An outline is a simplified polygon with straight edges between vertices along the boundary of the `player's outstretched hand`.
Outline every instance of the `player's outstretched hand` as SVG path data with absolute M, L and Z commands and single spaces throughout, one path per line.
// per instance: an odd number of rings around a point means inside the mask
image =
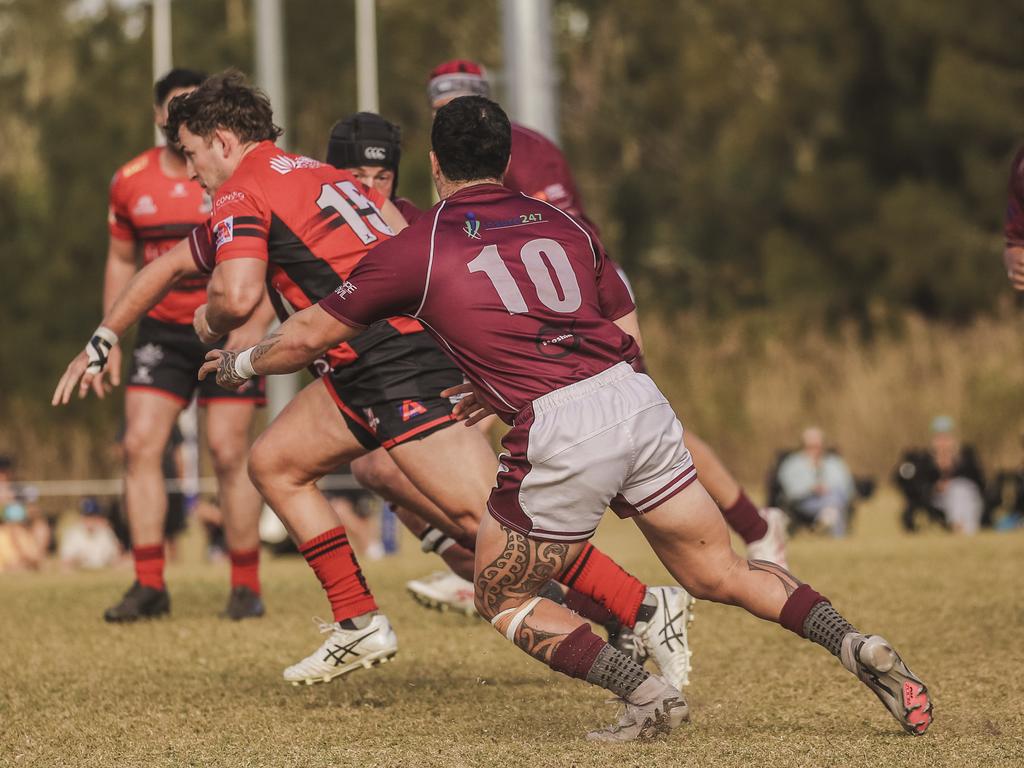
M 231 390 L 237 390 L 249 380 L 238 375 L 235 368 L 235 361 L 239 352 L 215 349 L 206 353 L 206 361 L 199 371 L 198 378 L 203 381 L 209 374 L 215 374 L 217 384 L 224 388 Z
M 117 338 L 108 331 L 99 332 L 103 329 L 98 329 L 97 334 L 93 336 L 86 348 L 71 361 L 58 383 L 51 401 L 51 406 L 66 405 L 70 400 L 77 386 L 79 398 L 84 398 L 91 389 L 101 400 L 113 386 L 120 384 L 120 351 L 117 345 Z M 110 381 L 109 386 L 104 379 L 104 371 L 110 369 Z
M 465 421 L 466 426 L 472 426 L 495 412 L 478 393 L 471 383 L 466 382 L 446 389 L 439 393 L 441 397 L 458 399 L 453 410 L 453 416 L 459 421 Z

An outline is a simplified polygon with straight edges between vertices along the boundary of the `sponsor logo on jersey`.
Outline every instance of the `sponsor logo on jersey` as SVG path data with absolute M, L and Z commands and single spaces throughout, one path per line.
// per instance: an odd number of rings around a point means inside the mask
M 270 159 L 269 163 L 272 169 L 283 175 L 290 173 L 292 170 L 308 168 L 316 168 L 322 165 L 319 161 L 304 156 L 290 157 L 283 155 L 279 155 Z
M 465 217 L 466 219 L 463 230 L 470 239 L 480 239 L 480 233 L 481 224 L 473 212 L 468 212 Z
M 215 245 L 218 249 L 233 240 L 233 216 L 229 216 L 214 225 L 213 230 L 215 238 Z
M 552 358 L 563 358 L 577 351 L 582 343 L 582 339 L 575 331 L 575 321 L 568 328 L 549 325 L 542 325 L 535 338 L 536 349 L 544 356 Z
M 170 196 L 176 198 L 183 198 L 188 196 L 188 189 L 185 183 L 180 181 L 176 182 L 170 193 Z
M 245 200 L 246 196 L 244 192 L 235 190 L 227 193 L 217 198 L 214 205 L 217 210 L 232 203 L 239 202 Z
M 386 160 L 386 148 L 378 146 L 371 146 L 364 149 L 364 155 L 367 160 Z
M 346 280 L 335 289 L 334 293 L 340 298 L 344 300 L 346 298 L 357 290 L 357 286 L 350 281 Z
M 205 215 L 209 214 L 212 210 L 213 207 L 212 200 L 209 194 L 204 191 L 199 208 L 199 213 Z
M 152 215 L 157 213 L 157 208 L 151 195 L 142 195 L 137 200 L 132 210 L 132 214 L 136 216 L 147 215 Z
M 121 173 L 122 178 L 127 178 L 137 173 L 147 167 L 149 163 L 149 157 L 144 155 L 130 162 L 123 167 Z
M 517 217 L 501 220 L 488 220 L 482 222 L 482 228 L 487 230 L 494 229 L 500 229 L 524 226 L 541 223 L 545 221 L 542 213 L 538 212 L 531 212 L 518 215 Z

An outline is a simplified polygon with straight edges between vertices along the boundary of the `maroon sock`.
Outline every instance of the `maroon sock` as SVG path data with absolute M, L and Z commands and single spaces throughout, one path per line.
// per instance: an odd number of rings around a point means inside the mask
M 779 622 L 782 626 L 801 637 L 805 637 L 804 626 L 808 615 L 813 607 L 820 602 L 830 602 L 828 599 L 818 593 L 808 584 L 802 584 L 789 596 L 780 613 Z
M 768 530 L 767 523 L 761 516 L 757 508 L 741 488 L 739 498 L 728 508 L 722 508 L 722 514 L 729 526 L 748 544 L 763 538 Z
M 165 558 L 163 542 L 157 544 L 132 548 L 132 552 L 137 582 L 143 586 L 161 590 L 165 589 L 164 574 Z
M 623 569 L 609 557 L 588 542 L 574 562 L 559 579 L 562 584 L 592 599 L 605 608 L 623 624 L 632 628 L 636 623 L 638 611 L 648 587 Z
M 247 587 L 256 594 L 260 594 L 259 567 L 259 547 L 249 550 L 231 550 L 229 554 L 231 569 L 231 584 L 232 588 L 243 586 Z
M 338 526 L 300 545 L 299 549 L 320 580 L 330 602 L 335 621 L 342 621 L 377 610 L 377 604 L 367 585 L 343 527 Z
M 593 633 L 589 625 L 584 624 L 574 630 L 559 644 L 551 658 L 550 666 L 553 670 L 578 679 L 586 680 L 589 673 L 602 649 L 606 646 L 606 642 Z
M 609 610 L 589 597 L 571 588 L 565 593 L 563 603 L 566 607 L 587 619 L 603 626 L 620 623 L 617 617 Z

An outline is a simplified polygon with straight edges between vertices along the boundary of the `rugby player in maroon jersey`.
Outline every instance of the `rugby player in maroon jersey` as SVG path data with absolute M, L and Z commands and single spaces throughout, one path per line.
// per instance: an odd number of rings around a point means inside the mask
M 1005 245 L 1003 254 L 1004 264 L 1012 287 L 1017 291 L 1024 291 L 1024 146 L 1013 157 L 1008 187 L 1008 198 L 1004 221 L 1004 233 Z
M 250 453 L 249 468 L 253 482 L 283 520 L 327 593 L 335 620 L 320 627 L 328 637 L 317 651 L 284 672 L 287 681 L 309 683 L 327 680 L 386 659 L 397 651 L 397 641 L 385 616 L 380 615 L 345 534 L 315 483 L 324 473 L 378 447 L 387 447 L 407 478 L 432 502 L 442 525 L 453 525 L 465 547 L 471 548 L 497 460 L 484 438 L 475 430 L 454 429 L 453 402 L 437 393 L 462 384 L 462 373 L 414 319 L 396 317 L 383 320 L 351 342 L 331 347 L 316 367 L 323 377 L 302 391 L 261 436 Z M 194 273 L 211 273 L 208 304 L 196 309 L 193 324 L 202 340 L 214 339 L 246 321 L 262 292 L 265 277 L 282 312 L 305 309 L 337 288 L 367 251 L 406 225 L 394 205 L 351 175 L 310 158 L 284 153 L 273 144 L 278 134 L 266 96 L 246 85 L 240 73 L 228 72 L 209 79 L 193 93 L 171 102 L 168 134 L 183 145 L 191 175 L 214 195 L 212 217 L 187 239 L 139 272 L 111 308 L 85 349 L 69 365 L 54 394 L 54 403 L 67 403 L 76 389 L 84 396 L 120 334 L 150 308 L 175 281 Z M 652 631 L 672 631 L 671 617 L 663 617 L 658 596 L 678 588 L 651 590 L 620 569 L 595 584 L 589 564 L 612 561 L 591 547 L 574 588 L 618 615 L 629 615 Z
M 706 489 L 715 500 L 728 524 L 746 542 L 748 555 L 753 559 L 771 560 L 786 568 L 786 515 L 777 508 L 758 509 L 709 445 L 690 430 L 686 441 Z M 504 181 L 506 187 L 552 204 L 581 221 L 596 235 L 599 230 L 585 213 L 582 199 L 568 163 L 560 149 L 551 141 L 540 133 L 513 122 L 511 160 Z M 491 89 L 484 68 L 474 61 L 453 60 L 438 65 L 430 74 L 428 85 L 428 100 L 434 112 L 455 97 L 467 95 L 490 97 Z M 628 330 L 642 345 L 638 322 Z M 625 281 L 626 275 L 616 266 Z
M 476 548 L 476 597 L 478 610 L 509 640 L 552 669 L 606 688 L 623 701 L 619 722 L 588 736 L 600 741 L 644 740 L 666 734 L 689 717 L 682 693 L 597 637 L 584 619 L 542 595 L 542 584 L 569 567 L 609 506 L 622 518 L 632 518 L 666 567 L 691 592 L 703 598 L 738 606 L 824 647 L 874 692 L 904 729 L 920 736 L 932 722 L 932 705 L 926 688 L 883 637 L 860 633 L 819 593 L 773 562 L 742 559 L 732 551 L 723 517 L 697 478 L 679 420 L 652 380 L 632 367 L 638 345 L 615 322 L 619 280 L 602 249 L 583 226 L 557 208 L 501 186 L 511 144 L 510 123 L 498 105 L 480 96 L 457 98 L 438 111 L 432 130 L 431 168 L 441 202 L 409 228 L 373 250 L 329 297 L 296 314 L 255 347 L 239 352 L 211 351 L 200 375 L 216 374 L 222 386 L 239 386 L 253 376 L 295 371 L 326 349 L 356 337 L 374 322 L 399 313 L 419 319 L 464 371 L 478 397 L 511 426 Z
M 588 547 L 567 572 L 567 581 L 590 594 L 599 593 L 602 604 L 610 604 L 614 610 L 605 609 L 578 590 L 552 581 L 545 588 L 545 594 L 604 627 L 617 648 L 628 650 L 638 660 L 650 654 L 665 677 L 679 687 L 689 683 L 690 655 L 687 632 L 692 599 L 682 588 L 648 587 L 600 552 Z M 459 529 L 430 523 L 444 515 L 405 475 L 386 450 L 378 449 L 352 462 L 352 471 L 362 484 L 391 502 L 402 523 L 421 540 L 423 551 L 438 553 L 450 568 L 407 583 L 406 587 L 416 600 L 429 607 L 475 614 L 472 549 L 458 543 Z M 333 165 L 350 171 L 365 183 L 369 181 L 383 195 L 395 201 L 399 151 L 399 129 L 375 114 L 361 113 L 338 122 L 331 131 L 326 159 Z M 619 286 L 620 303 L 631 304 L 625 286 Z M 483 495 L 476 507 L 478 520 L 487 505 Z M 420 212 L 414 208 L 410 221 L 418 219 Z M 442 391 L 455 394 L 458 388 Z M 488 486 L 494 468 L 487 475 Z
M 199 405 L 207 409 L 206 436 L 218 482 L 231 567 L 231 592 L 224 615 L 234 619 L 261 616 L 264 610 L 260 596 L 258 518 L 262 503 L 247 474 L 245 462 L 254 407 L 264 401 L 262 380 L 238 393 L 196 382 L 196 374 L 209 347 L 201 343 L 192 327 L 193 312 L 206 301 L 206 277 L 196 276 L 179 281 L 140 323 L 126 386 L 124 452 L 125 507 L 130 528 L 136 580 L 120 602 L 104 612 L 106 621 L 127 622 L 168 613 L 170 603 L 164 580 L 165 527 L 168 505 L 161 463 L 166 443 L 179 413 L 197 392 Z M 188 178 L 184 155 L 173 145 L 152 148 L 120 167 L 110 187 L 109 240 L 102 305 L 106 312 L 137 270 L 136 258 L 148 263 L 161 256 L 208 216 L 211 202 L 201 187 Z M 154 120 L 159 127 L 166 125 L 168 101 L 197 87 L 206 76 L 193 70 L 173 69 L 155 84 Z M 273 313 L 269 305 L 252 322 L 234 332 L 226 343 L 233 348 L 247 347 L 264 335 Z M 109 386 L 120 384 L 120 349 L 116 345 L 110 351 Z M 108 384 L 99 376 L 93 382 L 94 392 L 102 397 Z

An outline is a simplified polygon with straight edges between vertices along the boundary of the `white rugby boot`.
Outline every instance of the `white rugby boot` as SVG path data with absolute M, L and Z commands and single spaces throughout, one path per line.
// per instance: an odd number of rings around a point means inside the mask
M 622 705 L 618 722 L 605 728 L 588 733 L 587 738 L 592 741 L 611 742 L 647 741 L 667 736 L 675 728 L 689 720 L 689 710 L 682 693 L 661 679 L 663 686 L 649 701 L 639 704 L 634 704 L 622 699 L 611 700 Z
M 423 606 L 442 611 L 452 611 L 471 616 L 477 615 L 474 600 L 474 585 L 449 570 L 435 572 L 424 578 L 407 582 L 406 587 L 413 598 Z
M 788 517 L 782 510 L 776 507 L 770 507 L 757 510 L 759 514 L 767 524 L 767 532 L 762 538 L 747 544 L 747 559 L 752 560 L 760 560 L 772 562 L 788 570 L 786 551 Z
M 907 666 L 899 655 L 885 639 L 877 635 L 866 635 L 856 632 L 849 632 L 842 641 L 840 658 L 844 666 L 870 688 L 905 730 L 914 735 L 923 735 L 931 725 L 933 718 L 932 704 L 926 685 Z
M 691 653 L 688 642 L 688 625 L 692 622 L 694 598 L 682 587 L 649 587 L 644 602 L 649 604 L 647 597 L 653 596 L 655 603 L 653 615 L 646 621 L 637 621 L 633 630 L 649 657 L 654 659 L 665 681 L 673 688 L 679 690 L 688 685 L 691 668 Z
M 328 636 L 321 646 L 309 656 L 284 670 L 284 679 L 294 685 L 326 682 L 361 668 L 368 669 L 377 664 L 385 663 L 395 655 L 398 649 L 397 638 L 386 616 L 377 613 L 365 628 L 359 629 L 345 629 L 337 622 L 324 622 L 318 618 L 313 618 L 320 632 Z

